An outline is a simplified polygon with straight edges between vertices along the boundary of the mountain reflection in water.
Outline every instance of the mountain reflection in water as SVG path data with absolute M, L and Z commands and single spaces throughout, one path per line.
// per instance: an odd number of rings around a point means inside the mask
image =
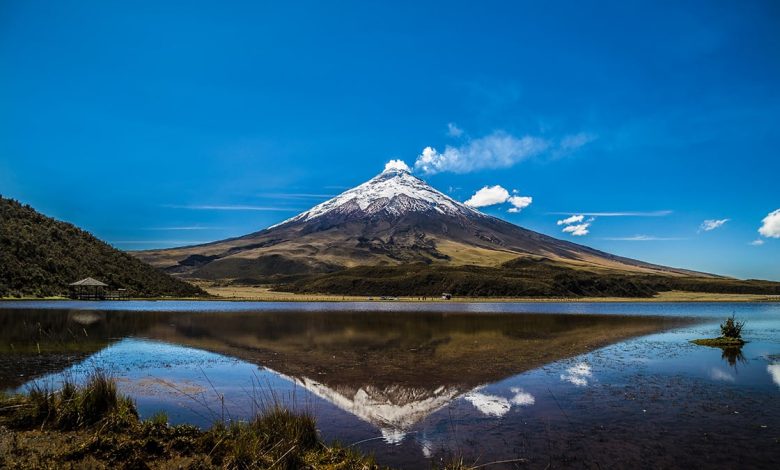
M 538 305 L 540 309 L 589 312 L 585 314 L 364 311 L 318 311 L 307 304 L 308 311 L 248 310 L 250 305 L 237 305 L 235 311 L 198 312 L 196 308 L 215 308 L 210 302 L 174 312 L 153 311 L 178 303 L 140 304 L 144 311 L 99 310 L 96 303 L 89 310 L 0 306 L 0 389 L 22 390 L 32 382 L 55 382 L 67 375 L 77 380 L 97 366 L 115 374 L 121 391 L 134 399 L 143 418 L 164 409 L 172 422 L 208 425 L 215 419 L 247 419 L 268 399 L 312 411 L 325 441 L 335 439 L 375 455 L 380 463 L 403 468 L 430 468 L 432 462 L 459 454 L 475 465 L 503 459 L 525 458 L 529 468 L 606 466 L 699 467 L 765 467 L 776 458 L 776 429 L 780 428 L 780 408 L 773 406 L 780 388 L 780 304 L 595 305 L 585 304 Z M 734 311 L 748 322 L 746 344 L 739 352 L 699 346 L 688 341 L 717 333 L 720 316 Z M 495 304 L 494 309 L 531 308 L 512 304 Z M 729 452 L 735 436 L 739 436 L 740 453 Z M 452 304 L 452 308 L 466 310 L 489 307 Z
M 562 358 L 572 356 L 609 343 L 681 324 L 680 318 L 579 315 L 401 313 L 309 312 L 213 313 L 120 312 L 45 310 L 20 312 L 9 310 L 0 311 L 0 340 L 4 358 L 0 372 L 1 387 L 14 388 L 42 374 L 57 372 L 125 337 L 141 337 L 222 354 L 266 367 L 340 408 L 380 428 L 389 440 L 461 395 L 488 415 L 500 416 L 513 406 L 528 406 L 535 398 L 519 390 L 511 399 L 481 394 L 478 387 Z M 581 373 L 571 380 L 587 380 Z

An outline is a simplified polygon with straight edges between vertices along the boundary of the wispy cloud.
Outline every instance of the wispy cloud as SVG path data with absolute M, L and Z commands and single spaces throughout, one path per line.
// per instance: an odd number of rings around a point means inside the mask
M 627 211 L 605 212 L 592 212 L 570 211 L 548 212 L 549 215 L 559 215 L 580 214 L 585 216 L 602 217 L 659 217 L 668 216 L 674 212 L 671 210 L 658 210 L 656 211 Z
M 285 199 L 318 199 L 335 197 L 337 194 L 329 194 L 307 193 L 261 193 L 256 196 L 264 198 Z
M 762 226 L 757 230 L 762 236 L 770 238 L 780 238 L 780 209 L 777 209 L 766 216 L 762 221 Z
M 602 240 L 621 241 L 665 241 L 684 240 L 687 238 L 677 237 L 663 237 L 644 235 L 636 235 L 628 237 L 603 237 Z
M 534 135 L 514 136 L 500 129 L 482 137 L 471 138 L 460 128 L 453 123 L 448 123 L 448 136 L 463 138 L 462 144 L 455 146 L 447 145 L 442 152 L 431 146 L 425 147 L 416 160 L 414 166 L 416 170 L 426 174 L 433 174 L 442 172 L 463 173 L 485 169 L 507 168 L 532 157 L 546 153 L 552 156 L 558 156 L 570 153 L 584 146 L 595 139 L 595 135 L 583 132 L 564 136 L 558 140 Z
M 760 246 L 764 244 L 765 243 L 764 240 L 759 238 L 750 242 L 749 244 L 753 246 Z
M 172 227 L 152 227 L 143 229 L 143 230 L 154 231 L 186 231 L 209 230 L 223 230 L 227 227 L 221 227 L 199 226 L 174 226 Z
M 451 136 L 452 137 L 460 137 L 463 133 L 464 131 L 458 127 L 455 123 L 448 123 L 448 130 L 447 135 Z
M 238 205 L 175 205 L 171 204 L 169 205 L 164 205 L 163 207 L 175 209 L 200 210 L 229 211 L 268 211 L 291 212 L 297 212 L 301 209 L 270 206 Z
M 723 219 L 709 219 L 703 221 L 699 228 L 700 231 L 711 231 L 723 226 L 723 225 L 727 223 L 730 219 L 727 218 Z
M 596 136 L 593 134 L 582 132 L 576 134 L 565 136 L 560 142 L 559 146 L 559 150 L 564 152 L 568 152 L 576 150 L 595 140 Z
M 441 152 L 432 147 L 425 147 L 415 162 L 415 169 L 427 174 L 433 174 L 442 172 L 465 173 L 482 169 L 491 169 L 511 167 L 519 162 L 541 153 L 549 147 L 549 142 L 542 138 L 528 135 L 519 138 L 502 131 L 497 131 L 489 135 L 479 138 L 469 140 L 460 146 L 447 146 Z

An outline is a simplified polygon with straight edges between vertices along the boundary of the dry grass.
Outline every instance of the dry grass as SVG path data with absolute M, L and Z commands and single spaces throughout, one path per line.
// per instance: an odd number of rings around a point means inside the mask
M 593 297 L 575 298 L 473 297 L 457 297 L 449 301 L 443 300 L 438 297 L 399 297 L 396 301 L 411 302 L 526 302 L 759 302 L 780 301 L 780 296 L 748 294 L 723 294 L 676 291 L 669 291 L 660 293 L 650 298 Z M 347 296 L 327 294 L 302 294 L 274 291 L 268 286 L 222 286 L 207 282 L 196 283 L 207 292 L 221 300 L 278 301 L 305 302 L 366 301 L 370 298 L 376 301 L 382 300 L 378 297 L 347 295 Z

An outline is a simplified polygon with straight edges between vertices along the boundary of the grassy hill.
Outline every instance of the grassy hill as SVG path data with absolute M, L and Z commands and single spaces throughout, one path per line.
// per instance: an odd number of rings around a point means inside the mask
M 578 269 L 541 257 L 525 257 L 509 261 L 497 267 L 412 264 L 401 266 L 363 266 L 346 269 L 334 273 L 268 278 L 265 282 L 275 284 L 278 290 L 299 293 L 322 293 L 351 295 L 438 296 L 444 291 L 459 296 L 482 297 L 650 297 L 660 292 L 676 290 L 694 292 L 741 294 L 780 295 L 780 282 L 725 278 L 655 275 L 595 269 Z M 252 279 L 235 279 L 234 283 L 252 284 Z
M 42 215 L 29 206 L 0 196 L 0 297 L 15 296 L 48 296 L 65 294 L 69 283 L 88 277 L 94 277 L 116 288 L 127 288 L 133 296 L 196 296 L 205 294 L 200 288 L 170 276 L 111 246 L 76 226 Z

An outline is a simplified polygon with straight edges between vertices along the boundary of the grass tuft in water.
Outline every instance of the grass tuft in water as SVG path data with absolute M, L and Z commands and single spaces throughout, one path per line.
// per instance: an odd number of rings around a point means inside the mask
M 63 466 L 94 467 L 96 462 L 106 468 L 161 466 L 166 467 L 251 469 L 260 468 L 296 469 L 304 468 L 379 469 L 372 459 L 337 445 L 325 445 L 319 437 L 312 414 L 294 412 L 276 401 L 265 407 L 250 421 L 218 422 L 206 431 L 190 425 L 170 426 L 166 413 L 158 413 L 146 420 L 140 421 L 132 400 L 118 393 L 115 381 L 102 371 L 95 371 L 81 387 L 67 379 L 57 392 L 47 385 L 32 385 L 24 395 L 0 397 L 0 428 L 7 427 L 12 432 L 0 433 L 0 449 L 14 447 L 14 451 L 4 465 L 22 468 L 41 466 L 55 468 Z

